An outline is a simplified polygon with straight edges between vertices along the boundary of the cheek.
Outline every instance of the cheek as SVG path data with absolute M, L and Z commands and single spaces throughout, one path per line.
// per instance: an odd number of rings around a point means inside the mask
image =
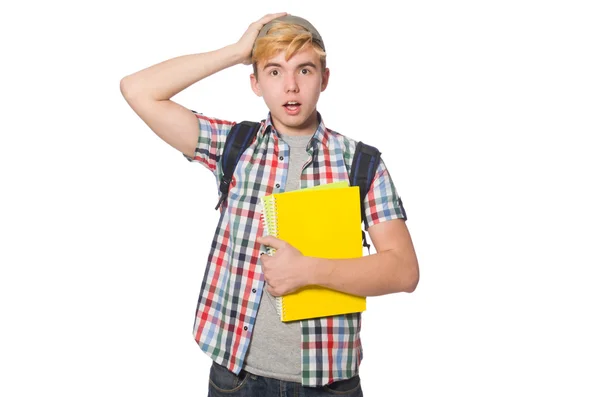
M 272 103 L 277 102 L 277 97 L 272 89 L 273 88 L 264 88 L 263 91 L 263 98 L 267 104 L 271 104 Z
M 264 78 L 261 82 L 260 84 L 262 92 L 265 97 L 272 97 L 274 92 L 275 92 L 276 86 L 275 82 L 271 79 Z
M 315 100 L 319 98 L 321 91 L 321 85 L 320 81 L 316 82 L 312 81 L 304 87 L 303 86 L 303 90 L 307 93 L 307 97 L 312 99 Z

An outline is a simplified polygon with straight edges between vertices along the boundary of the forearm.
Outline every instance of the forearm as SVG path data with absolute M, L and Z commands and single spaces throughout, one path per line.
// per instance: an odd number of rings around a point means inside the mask
M 127 76 L 121 82 L 122 89 L 127 97 L 142 97 L 158 101 L 167 100 L 193 84 L 217 72 L 242 62 L 244 57 L 237 45 L 230 45 L 214 51 L 204 53 L 187 55 L 176 57 L 149 67 Z
M 358 258 L 348 259 L 338 259 L 306 258 L 309 262 L 312 269 L 313 279 L 311 283 L 344 292 L 360 296 L 375 296 L 399 292 L 412 292 L 416 287 L 419 277 L 418 265 L 415 256 L 410 253 L 403 254 L 397 250 L 389 250 L 375 254 Z

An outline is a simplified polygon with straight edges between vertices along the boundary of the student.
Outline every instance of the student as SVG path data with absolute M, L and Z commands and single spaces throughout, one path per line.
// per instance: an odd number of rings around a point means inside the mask
M 360 313 L 286 323 L 279 321 L 273 299 L 307 285 L 318 285 L 361 296 L 370 296 L 414 291 L 419 279 L 418 263 L 405 221 L 405 210 L 382 160 L 364 203 L 369 235 L 378 253 L 359 258 L 336 260 L 306 257 L 285 241 L 257 235 L 261 229 L 259 198 L 268 194 L 339 181 L 348 181 L 348 172 L 357 142 L 325 127 L 324 120 L 316 109 L 319 96 L 327 88 L 330 72 L 326 65 L 325 43 L 318 32 L 307 20 L 284 13 L 270 14 L 251 24 L 238 42 L 215 51 L 177 57 L 122 78 L 121 90 L 129 105 L 157 135 L 192 161 L 202 163 L 219 179 L 221 171 L 219 160 L 227 134 L 235 123 L 202 115 L 173 102 L 170 98 L 196 82 L 235 64 L 254 65 L 250 80 L 253 92 L 264 99 L 269 111 L 255 139 L 240 159 L 227 199 L 222 203 L 220 220 L 213 239 L 199 299 L 193 334 L 200 347 L 214 361 L 210 371 L 209 396 L 270 396 L 281 395 L 322 396 L 328 395 L 363 396 L 358 372 L 362 354 L 360 335 Z M 356 120 L 357 129 L 377 123 L 369 114 L 361 114 Z M 276 249 L 275 256 L 261 256 L 267 245 Z M 353 109 L 347 116 L 357 118 Z

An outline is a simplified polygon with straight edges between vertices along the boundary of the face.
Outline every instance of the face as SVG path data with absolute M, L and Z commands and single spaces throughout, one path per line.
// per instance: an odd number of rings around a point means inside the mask
M 252 89 L 258 96 L 262 96 L 271 113 L 272 122 L 278 131 L 291 135 L 298 135 L 313 134 L 317 126 L 317 116 L 316 107 L 320 94 L 327 86 L 329 75 L 329 69 L 322 70 L 319 57 L 311 47 L 297 53 L 287 61 L 283 52 L 264 62 L 259 62 L 257 66 L 258 79 L 252 73 L 251 78 Z

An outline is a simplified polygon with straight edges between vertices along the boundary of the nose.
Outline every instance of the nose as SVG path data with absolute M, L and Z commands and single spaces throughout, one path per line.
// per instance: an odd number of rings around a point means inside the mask
M 298 92 L 299 90 L 298 83 L 297 85 L 296 79 L 296 75 L 292 73 L 287 76 L 286 75 L 285 84 L 285 89 L 286 93 L 289 92 Z

